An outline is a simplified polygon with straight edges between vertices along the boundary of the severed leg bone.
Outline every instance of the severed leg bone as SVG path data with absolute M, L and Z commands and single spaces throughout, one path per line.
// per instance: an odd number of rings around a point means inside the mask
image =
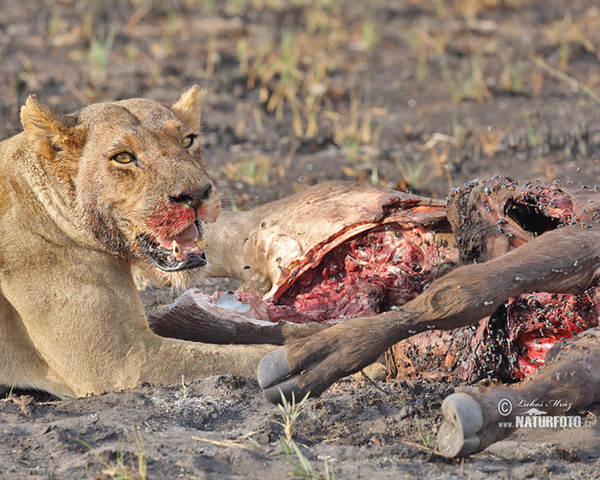
M 237 301 L 234 294 L 227 294 L 227 303 L 206 304 L 208 297 L 191 288 L 170 304 L 148 316 L 148 321 L 152 330 L 158 335 L 192 341 L 219 344 L 262 344 L 283 345 L 287 341 L 308 336 L 325 329 L 329 325 L 312 322 L 300 324 L 289 322 L 274 322 L 267 320 L 260 320 L 261 315 L 266 315 L 266 312 L 255 312 L 264 309 L 265 305 L 259 295 L 249 295 L 244 298 L 245 304 Z

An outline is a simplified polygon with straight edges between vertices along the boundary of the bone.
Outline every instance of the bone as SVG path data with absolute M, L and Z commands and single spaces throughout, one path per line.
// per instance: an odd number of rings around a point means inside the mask
M 308 336 L 322 330 L 328 326 L 316 323 L 298 324 L 283 322 L 279 323 L 236 320 L 232 314 L 215 315 L 206 308 L 199 307 L 197 293 L 194 289 L 190 289 L 176 299 L 174 303 L 163 307 L 148 317 L 150 328 L 158 335 L 192 341 L 198 341 L 217 344 L 265 344 L 282 345 L 287 341 Z

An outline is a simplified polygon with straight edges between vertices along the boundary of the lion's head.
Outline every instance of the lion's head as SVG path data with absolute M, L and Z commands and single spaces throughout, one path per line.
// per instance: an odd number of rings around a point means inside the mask
M 204 93 L 199 87 L 192 87 L 170 108 L 147 99 L 132 99 L 115 102 L 93 104 L 74 114 L 64 115 L 42 105 L 33 97 L 29 97 L 21 112 L 23 126 L 41 160 L 50 166 L 55 190 L 66 196 L 81 228 L 88 232 L 97 244 L 110 253 L 129 260 L 145 259 L 158 270 L 169 273 L 192 269 L 206 264 L 202 223 L 215 221 L 220 211 L 218 195 L 206 171 L 203 149 L 199 141 L 201 109 Z

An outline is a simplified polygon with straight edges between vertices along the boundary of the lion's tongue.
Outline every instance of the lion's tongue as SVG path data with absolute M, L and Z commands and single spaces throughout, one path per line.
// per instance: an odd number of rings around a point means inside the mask
M 195 224 L 193 223 L 185 229 L 180 233 L 169 239 L 170 241 L 174 240 L 181 246 L 187 246 L 191 247 L 195 246 L 195 242 L 198 238 L 199 234 L 198 230 Z
M 161 245 L 165 248 L 172 250 L 177 261 L 185 261 L 189 253 L 201 253 L 198 242 L 200 235 L 198 229 L 193 222 L 191 225 L 175 236 L 159 240 Z

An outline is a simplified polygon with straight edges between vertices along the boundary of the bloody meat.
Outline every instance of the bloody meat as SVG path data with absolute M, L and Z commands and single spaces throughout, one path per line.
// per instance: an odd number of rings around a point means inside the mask
M 285 319 L 286 308 L 278 310 L 277 306 L 288 306 L 313 321 L 326 322 L 339 321 L 351 317 L 376 314 L 407 302 L 423 291 L 426 286 L 437 274 L 441 265 L 456 262 L 456 250 L 443 240 L 436 240 L 431 229 L 420 226 L 407 229 L 395 224 L 387 224 L 357 235 L 328 253 L 318 265 L 305 272 L 279 299 L 276 307 L 271 309 L 274 319 Z

